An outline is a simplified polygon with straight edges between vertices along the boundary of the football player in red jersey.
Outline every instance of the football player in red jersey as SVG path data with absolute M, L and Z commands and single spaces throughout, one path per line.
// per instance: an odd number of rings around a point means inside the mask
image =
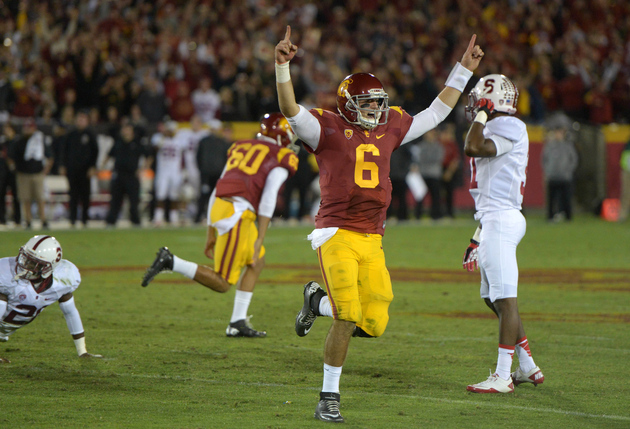
M 174 255 L 165 246 L 159 250 L 156 258 L 143 277 L 142 286 L 147 286 L 158 273 L 165 271 L 177 272 L 217 292 L 227 292 L 233 284 L 238 283 L 231 320 L 225 334 L 230 337 L 265 337 L 267 332 L 254 330 L 246 316 L 256 282 L 264 266 L 265 249 L 263 243 L 268 226 L 274 212 L 279 189 L 286 179 L 297 171 L 298 165 L 296 137 L 284 116 L 279 113 L 265 114 L 261 122 L 261 130 L 255 139 L 235 142 L 228 151 L 228 160 L 209 201 L 207 240 L 205 247 L 205 255 L 214 261 L 214 268 L 184 260 Z M 241 275 L 243 267 L 246 271 Z
M 387 208 L 391 199 L 391 183 L 389 179 L 390 158 L 393 151 L 434 128 L 448 116 L 484 54 L 473 35 L 460 63 L 456 65 L 447 80 L 443 90 L 427 109 L 412 117 L 400 108 L 388 105 L 388 96 L 380 81 L 370 73 L 357 73 L 347 76 L 337 89 L 337 113 L 318 109 L 307 110 L 296 102 L 288 64 L 296 54 L 298 47 L 291 42 L 291 30 L 288 25 L 285 36 L 275 47 L 277 88 L 280 108 L 308 151 L 314 152 L 320 171 L 321 203 L 315 222 L 316 229 L 309 236 L 313 249 L 317 251 L 326 291 L 313 281 L 304 286 L 304 305 L 296 317 L 296 333 L 301 336 L 308 334 L 317 316 L 332 316 L 334 320 L 325 342 L 323 386 L 314 416 L 322 421 L 343 422 L 339 409 L 339 381 L 351 336 L 376 337 L 382 335 L 388 322 L 388 307 L 393 298 L 391 281 L 386 267 L 382 244 Z

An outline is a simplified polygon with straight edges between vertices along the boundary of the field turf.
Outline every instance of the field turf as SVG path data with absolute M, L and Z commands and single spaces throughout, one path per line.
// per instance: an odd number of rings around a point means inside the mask
M 0 365 L 0 428 L 309 428 L 327 425 L 312 418 L 322 380 L 322 348 L 331 319 L 319 318 L 307 337 L 298 338 L 293 329 L 295 315 L 301 306 L 303 283 L 321 279 L 316 257 L 305 238 L 311 227 L 271 227 L 266 238 L 267 264 L 250 307 L 255 328 L 268 330 L 266 339 L 235 339 L 224 336 L 231 313 L 234 291 L 219 295 L 177 274 L 161 274 L 147 289 L 140 286 L 141 276 L 160 246 L 166 245 L 183 258 L 203 263 L 204 228 L 52 231 L 64 248 L 64 257 L 78 265 L 84 281 L 74 295 L 85 327 L 88 351 L 105 355 L 103 359 L 79 360 L 60 310 L 55 304 L 0 346 L 0 355 L 13 363 Z M 521 385 L 510 395 L 481 395 L 466 392 L 466 385 L 484 380 L 496 364 L 499 324 L 478 296 L 479 273 L 468 273 L 461 268 L 461 257 L 476 224 L 463 217 L 449 224 L 414 224 L 389 226 L 383 242 L 395 292 L 387 332 L 379 339 L 353 338 L 341 381 L 341 409 L 349 428 L 630 428 L 628 365 L 630 354 L 630 224 L 610 224 L 583 214 L 570 224 L 550 224 L 536 216 L 528 217 L 528 231 L 518 250 L 520 273 L 519 306 L 534 358 L 545 374 L 544 385 Z M 1 232 L 0 256 L 12 256 L 32 234 L 27 231 Z

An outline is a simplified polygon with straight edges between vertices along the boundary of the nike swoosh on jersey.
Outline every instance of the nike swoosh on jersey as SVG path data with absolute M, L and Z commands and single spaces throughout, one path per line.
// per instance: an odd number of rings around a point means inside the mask
M 384 134 L 379 136 L 377 134 L 376 138 L 379 139 L 381 138 L 384 137 Z

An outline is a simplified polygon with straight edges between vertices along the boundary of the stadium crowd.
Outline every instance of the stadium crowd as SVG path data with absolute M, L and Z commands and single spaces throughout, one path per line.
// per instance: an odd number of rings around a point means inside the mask
M 427 107 L 442 86 L 457 54 L 454 48 L 465 43 L 470 34 L 476 33 L 487 54 L 476 76 L 499 72 L 512 76 L 520 91 L 518 115 L 529 123 L 542 123 L 552 112 L 563 111 L 573 119 L 594 124 L 629 121 L 630 104 L 630 3 L 611 0 L 490 1 L 446 0 L 439 2 L 404 0 L 323 0 L 316 2 L 299 0 L 234 2 L 227 0 L 192 0 L 40 1 L 18 0 L 0 4 L 0 122 L 10 122 L 19 128 L 28 118 L 35 118 L 39 130 L 51 138 L 71 132 L 78 111 L 88 111 L 93 132 L 116 139 L 121 122 L 131 122 L 149 138 L 165 119 L 188 123 L 195 114 L 211 129 L 230 121 L 257 121 L 265 113 L 278 111 L 273 64 L 273 49 L 288 22 L 300 36 L 295 42 L 300 48 L 290 69 L 298 102 L 308 108 L 315 106 L 335 109 L 335 89 L 344 76 L 357 71 L 369 71 L 380 77 L 393 105 L 400 105 L 412 115 Z

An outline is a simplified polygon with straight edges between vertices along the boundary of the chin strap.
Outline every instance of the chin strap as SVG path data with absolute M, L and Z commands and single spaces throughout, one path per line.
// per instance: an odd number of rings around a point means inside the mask
M 36 284 L 38 284 L 31 280 L 33 287 L 37 293 L 41 293 L 48 289 L 51 286 L 52 282 L 52 275 L 46 278 L 44 278 L 36 287 Z

